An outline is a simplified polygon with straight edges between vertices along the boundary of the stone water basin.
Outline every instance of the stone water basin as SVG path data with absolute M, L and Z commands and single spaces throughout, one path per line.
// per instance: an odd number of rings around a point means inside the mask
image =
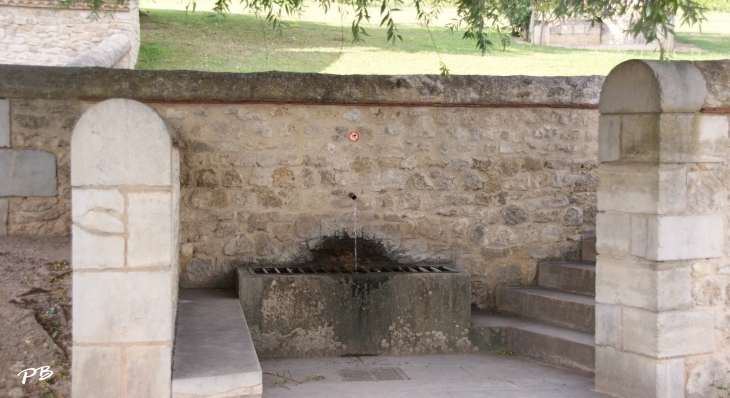
M 242 267 L 237 270 L 237 286 L 239 297 L 259 358 L 376 355 L 437 354 L 463 352 L 473 349 L 469 341 L 470 311 L 470 275 L 447 265 L 410 265 L 381 261 L 369 261 L 355 269 L 352 264 L 342 266 L 318 263 L 285 267 Z

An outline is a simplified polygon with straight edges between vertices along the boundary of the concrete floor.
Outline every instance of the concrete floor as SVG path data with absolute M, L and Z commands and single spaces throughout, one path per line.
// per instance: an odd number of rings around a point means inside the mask
M 537 362 L 521 357 L 492 354 L 471 354 L 463 355 L 325 358 L 305 359 L 265 359 L 260 362 L 263 373 L 263 398 L 291 397 L 304 398 L 389 398 L 470 398 L 474 397 L 507 398 L 558 398 L 609 397 L 592 391 L 594 384 L 593 375 Z M 362 371 L 382 369 L 383 368 L 396 368 L 400 370 L 385 369 L 385 374 L 406 376 L 405 380 L 373 381 L 345 381 L 337 371 L 359 370 L 359 374 L 367 373 Z M 303 383 L 288 381 L 282 387 L 278 385 L 285 379 L 266 373 L 283 374 Z M 317 375 L 325 376 L 323 380 L 312 380 Z M 303 382 L 309 376 L 309 381 Z

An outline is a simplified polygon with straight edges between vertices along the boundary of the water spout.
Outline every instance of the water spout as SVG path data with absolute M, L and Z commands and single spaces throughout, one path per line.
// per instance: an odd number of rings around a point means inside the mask
M 357 273 L 358 260 L 357 255 L 357 200 L 356 202 L 357 196 L 353 193 L 349 193 L 348 196 L 353 200 L 354 206 L 354 260 L 355 258 L 354 272 Z

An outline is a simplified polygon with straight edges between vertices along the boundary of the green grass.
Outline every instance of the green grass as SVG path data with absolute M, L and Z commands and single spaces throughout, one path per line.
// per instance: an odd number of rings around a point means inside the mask
M 707 12 L 706 16 L 708 20 L 702 24 L 701 28 L 696 26 L 692 28 L 686 27 L 678 27 L 675 31 L 675 37 L 677 42 L 692 44 L 709 52 L 724 55 L 722 58 L 730 58 L 730 12 Z
M 186 13 L 178 10 L 163 10 L 156 7 L 185 9 L 183 4 L 159 1 L 151 4 L 142 3 L 142 10 L 150 12 L 141 16 L 141 47 L 137 69 L 199 70 L 237 72 L 270 71 L 312 72 L 342 74 L 439 74 L 439 56 L 434 50 L 428 32 L 414 22 L 412 10 L 406 10 L 402 19 L 409 23 L 401 25 L 400 30 L 403 40 L 394 46 L 385 42 L 385 30 L 377 27 L 378 11 L 373 11 L 373 24 L 367 27 L 370 34 L 366 41 L 353 44 L 348 36 L 350 19 L 345 16 L 344 39 L 336 10 L 326 15 L 312 5 L 300 20 L 292 20 L 281 36 L 266 28 L 266 39 L 260 21 L 250 14 L 242 14 L 234 7 L 233 14 L 221 17 L 209 12 Z M 506 51 L 496 48 L 489 54 L 481 56 L 471 41 L 461 40 L 460 33 L 450 34 L 443 26 L 453 15 L 453 10 L 447 10 L 432 32 L 442 58 L 453 74 L 502 75 L 606 75 L 617 63 L 634 58 L 658 59 L 657 52 L 576 50 L 537 46 L 513 42 Z M 715 13 L 722 19 L 701 34 L 689 29 L 678 31 L 677 40 L 693 44 L 706 50 L 702 52 L 673 54 L 676 60 L 696 60 L 730 58 L 730 22 L 722 18 L 730 18 L 730 14 Z M 205 8 L 203 3 L 198 3 L 198 11 Z

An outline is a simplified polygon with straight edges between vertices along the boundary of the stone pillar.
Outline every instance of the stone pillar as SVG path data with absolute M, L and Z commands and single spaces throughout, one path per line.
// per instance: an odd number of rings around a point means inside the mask
M 605 81 L 600 99 L 598 213 L 597 219 L 596 338 L 596 390 L 623 397 L 684 397 L 686 356 L 713 352 L 715 347 L 713 311 L 693 308 L 691 268 L 722 256 L 725 239 L 725 218 L 722 212 L 705 211 L 689 203 L 690 171 L 724 162 L 729 124 L 725 116 L 700 113 L 707 91 L 704 78 L 696 67 L 686 62 L 628 61 L 614 68 Z
M 131 100 L 111 99 L 93 106 L 81 117 L 73 132 L 71 148 L 73 283 L 73 347 L 72 388 L 74 397 L 169 397 L 171 389 L 171 361 L 178 287 L 177 259 L 179 183 L 179 153 L 174 147 L 164 119 L 145 105 Z

